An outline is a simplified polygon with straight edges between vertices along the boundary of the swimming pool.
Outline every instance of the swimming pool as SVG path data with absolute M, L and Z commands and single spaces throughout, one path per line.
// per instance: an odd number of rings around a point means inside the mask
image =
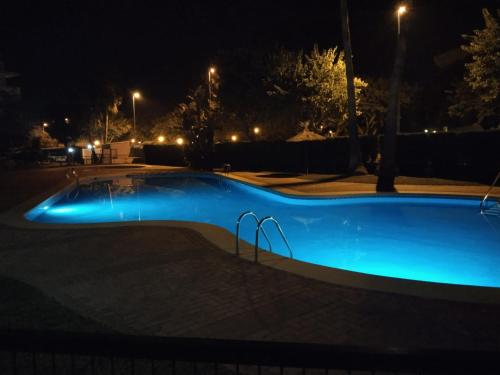
M 185 221 L 214 224 L 235 233 L 235 221 L 242 212 L 252 210 L 260 217 L 271 215 L 279 221 L 292 247 L 295 260 L 372 275 L 431 282 L 489 287 L 500 287 L 500 217 L 479 214 L 479 199 L 452 197 L 390 195 L 329 198 L 307 198 L 288 196 L 223 177 L 209 174 L 168 174 L 150 176 L 133 176 L 94 181 L 52 196 L 25 214 L 28 220 L 43 223 L 75 224 L 166 220 Z M 287 256 L 288 250 L 270 222 L 265 227 L 273 245 L 273 252 Z M 244 220 L 241 229 L 241 238 L 253 244 L 255 240 L 255 221 Z M 261 246 L 266 249 L 266 242 L 262 239 Z

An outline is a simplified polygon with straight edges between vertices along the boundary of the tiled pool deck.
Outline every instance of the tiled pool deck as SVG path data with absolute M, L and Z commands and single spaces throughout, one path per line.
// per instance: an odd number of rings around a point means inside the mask
M 186 229 L 153 226 L 48 230 L 16 228 L 0 225 L 0 276 L 4 292 L 10 287 L 20 292 L 0 294 L 0 318 L 4 325 L 27 328 L 59 328 L 71 330 L 113 330 L 126 333 L 179 336 L 251 339 L 360 345 L 484 349 L 500 349 L 500 305 L 485 305 L 435 300 L 343 287 L 309 279 L 239 259 L 217 248 L 196 232 Z M 368 190 L 374 187 L 371 183 L 340 181 L 315 182 L 325 176 L 263 177 L 253 173 L 237 173 L 245 180 L 278 187 L 283 191 L 321 194 Z M 3 185 L 0 209 L 5 210 L 55 185 L 64 183 L 64 168 L 63 169 L 11 172 L 10 178 L 18 181 Z M 410 180 L 414 184 L 404 184 L 398 187 L 448 193 L 460 190 L 480 194 L 485 190 L 485 186 L 434 181 L 440 185 L 430 187 L 421 180 Z M 80 171 L 82 175 L 117 173 L 131 170 L 87 168 Z

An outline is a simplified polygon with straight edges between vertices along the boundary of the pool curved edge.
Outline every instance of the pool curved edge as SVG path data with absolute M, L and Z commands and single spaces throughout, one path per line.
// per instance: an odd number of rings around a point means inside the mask
M 359 288 L 374 291 L 427 298 L 464 302 L 490 304 L 500 304 L 500 288 L 437 283 L 395 278 L 361 273 L 313 264 L 283 257 L 279 255 L 259 250 L 259 264 L 295 274 L 300 276 L 346 287 Z M 49 230 L 103 228 L 131 226 L 167 227 L 179 227 L 193 230 L 199 233 L 218 248 L 230 254 L 235 254 L 235 237 L 233 233 L 221 227 L 211 224 L 181 221 L 114 222 L 89 224 L 47 224 L 31 221 L 25 218 L 24 214 L 39 203 L 55 194 L 62 194 L 73 187 L 73 184 L 67 184 L 64 188 L 60 186 L 29 200 L 14 208 L 0 214 L 0 223 L 13 227 Z M 253 245 L 242 241 L 240 258 L 253 262 L 254 256 Z M 98 180 L 102 178 L 88 178 L 84 180 Z M 102 179 L 109 179 L 108 175 Z

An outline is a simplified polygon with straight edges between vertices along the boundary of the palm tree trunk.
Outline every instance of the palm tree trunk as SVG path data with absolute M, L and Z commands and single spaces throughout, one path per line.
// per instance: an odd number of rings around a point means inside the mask
M 379 192 L 395 192 L 394 182 L 395 178 L 396 160 L 397 127 L 398 105 L 401 77 L 404 66 L 404 61 L 406 52 L 405 27 L 401 27 L 401 32 L 398 38 L 397 48 L 395 61 L 390 81 L 389 92 L 388 112 L 385 127 L 382 151 L 382 155 L 376 190 Z
M 351 174 L 362 167 L 359 141 L 357 132 L 356 113 L 355 88 L 354 83 L 354 73 L 352 59 L 352 52 L 350 35 L 348 11 L 347 4 L 347 0 L 340 0 L 340 7 L 343 43 L 345 53 L 346 75 L 347 82 L 348 114 L 349 149 L 349 159 L 348 172 Z

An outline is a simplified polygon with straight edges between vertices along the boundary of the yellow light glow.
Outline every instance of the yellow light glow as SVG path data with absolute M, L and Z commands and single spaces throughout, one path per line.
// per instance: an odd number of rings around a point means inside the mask
M 134 91 L 133 96 L 135 99 L 139 99 L 141 98 L 141 94 L 139 92 L 135 92 Z
M 179 136 L 176 140 L 176 143 L 179 145 L 183 145 L 184 143 L 184 139 L 180 137 Z
M 131 140 L 131 143 L 135 143 L 136 141 L 135 137 L 134 139 L 133 137 Z
M 238 140 L 238 136 L 236 135 L 232 135 L 231 137 L 231 141 L 234 142 L 236 142 Z
M 44 122 L 43 125 L 43 127 L 48 127 L 49 126 L 48 123 Z
M 214 67 L 210 67 L 210 70 L 209 70 L 211 74 L 213 74 L 217 71 L 216 70 Z
M 260 128 L 258 127 L 254 127 L 253 131 L 256 135 L 260 133 Z
M 402 15 L 406 13 L 407 11 L 407 10 L 406 6 L 403 5 L 399 7 L 397 11 L 398 13 L 398 15 Z
M 160 142 L 161 143 L 165 141 L 165 137 L 161 135 L 158 137 L 158 142 Z
M 99 146 L 100 145 L 100 141 L 99 140 L 95 140 L 94 143 L 95 146 Z

